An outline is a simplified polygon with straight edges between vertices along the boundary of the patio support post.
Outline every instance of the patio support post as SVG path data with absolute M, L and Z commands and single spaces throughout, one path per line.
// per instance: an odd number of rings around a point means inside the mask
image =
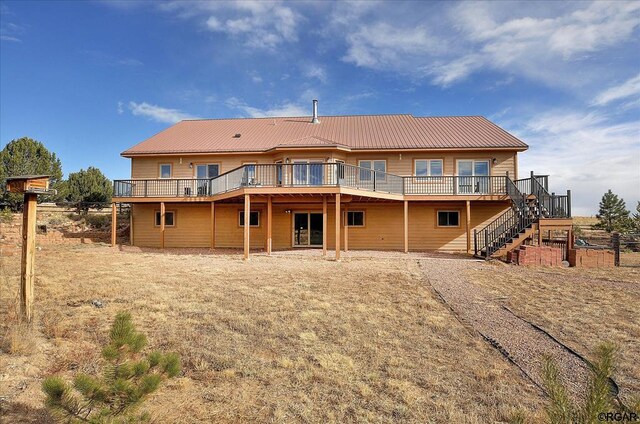
M 34 266 L 36 246 L 35 240 L 36 234 L 36 218 L 37 194 L 25 193 L 24 196 L 23 217 L 22 236 L 21 278 L 20 287 L 20 314 L 23 319 L 30 323 L 32 318 L 33 312 L 34 284 L 35 277 L 34 272 Z
M 114 201 L 112 204 L 111 225 L 111 247 L 115 247 L 116 243 L 116 239 L 117 219 L 117 213 L 116 204 Z
M 335 216 L 336 214 L 335 221 L 335 259 L 338 260 L 340 259 L 340 236 L 341 220 L 340 193 L 336 193 Z
M 468 199 L 466 202 L 466 235 L 467 249 L 467 253 L 471 253 L 471 213 L 470 202 Z
M 267 255 L 271 255 L 272 249 L 272 196 L 268 194 L 267 203 L 267 244 L 266 248 L 267 252 Z
M 408 222 L 409 211 L 408 206 L 408 201 L 405 200 L 404 203 L 404 253 L 408 253 L 409 249 L 408 238 L 408 227 L 409 229 Z
M 328 228 L 327 221 L 328 221 L 327 216 L 327 200 L 326 195 L 323 195 L 323 233 L 322 231 L 323 237 L 323 256 L 327 256 L 327 226 Z
M 161 249 L 165 249 L 165 203 L 161 201 L 160 206 L 160 233 L 161 231 L 160 238 L 160 243 Z
M 344 220 L 343 224 L 344 230 L 344 251 L 348 253 L 348 243 L 349 235 L 348 237 L 349 232 L 348 221 L 348 205 L 349 204 L 345 203 L 344 212 Z
M 250 195 L 245 194 L 244 205 L 244 220 L 243 225 L 244 223 L 244 258 L 246 261 L 249 257 L 250 239 Z
M 211 249 L 215 249 L 215 202 L 212 201 L 211 204 L 211 217 L 210 215 L 211 223 Z
M 130 239 L 129 241 L 131 246 L 135 245 L 134 244 L 134 205 L 132 202 L 129 207 L 129 212 L 130 224 L 129 233 Z

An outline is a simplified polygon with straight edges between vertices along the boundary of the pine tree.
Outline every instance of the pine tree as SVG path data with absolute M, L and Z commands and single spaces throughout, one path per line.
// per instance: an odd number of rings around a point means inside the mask
M 620 198 L 609 189 L 603 196 L 599 204 L 599 212 L 595 217 L 599 220 L 595 227 L 598 228 L 603 229 L 608 232 L 617 231 L 622 231 L 626 229 L 629 223 L 629 212 L 626 208 L 624 200 Z
M 636 209 L 636 213 L 633 214 L 632 223 L 632 231 L 635 233 L 640 233 L 640 201 L 638 201 L 637 204 Z
M 89 208 L 93 207 L 100 208 L 103 203 L 107 203 L 111 201 L 113 191 L 111 182 L 98 168 L 92 167 L 88 167 L 86 171 L 82 169 L 78 172 L 70 173 L 66 185 L 66 200 L 81 205 L 77 208 L 86 212 Z
M 76 375 L 71 386 L 60 377 L 55 376 L 45 379 L 42 386 L 46 396 L 46 406 L 56 417 L 67 422 L 113 423 L 122 423 L 148 421 L 148 414 L 135 412 L 149 394 L 156 390 L 163 379 L 175 377 L 180 371 L 180 362 L 177 354 L 163 354 L 157 351 L 144 356 L 140 353 L 147 344 L 146 336 L 136 331 L 129 312 L 119 312 L 110 331 L 110 343 L 103 349 L 102 356 L 108 364 L 104 369 L 102 377 L 95 377 L 80 373 Z
M 40 142 L 27 137 L 23 137 L 10 141 L 0 152 L 0 193 L 2 200 L 8 203 L 14 210 L 22 207 L 23 200 L 23 196 L 18 194 L 10 193 L 6 190 L 5 179 L 12 176 L 25 175 L 50 175 L 50 188 L 61 191 L 62 170 L 61 161 Z M 38 201 L 47 201 L 58 200 L 59 196 L 39 196 Z

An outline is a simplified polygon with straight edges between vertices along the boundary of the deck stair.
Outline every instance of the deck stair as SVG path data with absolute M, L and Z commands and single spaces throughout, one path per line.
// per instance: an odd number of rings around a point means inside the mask
M 511 201 L 511 207 L 481 230 L 474 230 L 474 248 L 475 256 L 487 259 L 502 257 L 519 246 L 527 239 L 533 236 L 538 229 L 538 223 L 541 218 L 567 218 L 571 216 L 570 205 L 570 191 L 565 195 L 556 195 L 547 191 L 547 176 L 537 176 L 532 173 L 530 178 L 513 181 L 507 177 L 506 182 L 506 191 Z

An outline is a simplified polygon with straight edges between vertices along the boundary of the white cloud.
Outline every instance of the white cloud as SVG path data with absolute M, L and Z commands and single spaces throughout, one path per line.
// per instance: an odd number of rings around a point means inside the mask
M 310 64 L 303 65 L 302 68 L 303 75 L 309 78 L 314 78 L 320 81 L 321 83 L 326 84 L 328 80 L 326 68 L 323 66 L 318 64 L 314 64 L 308 63 Z
M 406 3 L 377 3 L 375 7 L 356 8 L 347 12 L 347 7 L 336 7 L 332 15 L 333 23 L 327 37 L 344 37 L 347 50 L 343 60 L 356 65 L 377 70 L 398 72 L 418 78 L 428 77 L 433 84 L 445 87 L 462 81 L 474 73 L 489 69 L 513 74 L 554 86 L 579 87 L 601 78 L 601 69 L 594 65 L 583 66 L 595 52 L 605 52 L 611 47 L 632 39 L 634 32 L 640 25 L 640 2 L 601 2 L 546 3 L 542 9 L 538 3 L 519 3 L 517 8 L 512 2 L 474 2 L 431 4 L 419 8 Z
M 187 119 L 196 119 L 198 118 L 176 109 L 166 108 L 144 102 L 138 103 L 130 101 L 128 107 L 132 114 L 136 116 L 143 116 L 158 122 L 172 124 Z
M 594 98 L 592 104 L 602 106 L 612 102 L 631 97 L 635 97 L 636 101 L 640 95 L 640 72 L 639 74 L 620 85 L 612 87 L 603 91 Z
M 118 101 L 117 106 L 117 113 L 119 114 L 123 114 L 124 112 L 124 103 L 122 101 Z
M 243 112 L 244 116 L 255 118 L 268 117 L 291 117 L 308 116 L 308 108 L 305 108 L 298 104 L 290 102 L 287 102 L 264 109 L 253 107 L 248 105 L 243 101 L 232 96 L 231 98 L 227 99 L 225 103 L 229 108 L 239 110 Z
M 603 193 L 610 189 L 624 198 L 628 206 L 633 206 L 640 198 L 640 122 L 634 121 L 615 123 L 606 115 L 593 112 L 587 113 L 563 110 L 554 110 L 531 118 L 525 125 L 515 128 L 505 127 L 530 145 L 530 149 L 519 157 L 520 176 L 527 175 L 531 169 L 540 174 L 550 174 L 551 191 L 564 192 L 567 188 L 572 190 L 573 215 L 592 215 L 596 213 L 598 203 Z
M 25 31 L 23 26 L 10 22 L 6 22 L 6 19 L 2 19 L 0 22 L 0 40 L 5 41 L 15 42 L 19 42 L 23 41 L 19 38 Z M 1 15 L 10 15 L 7 8 L 7 12 L 3 11 Z

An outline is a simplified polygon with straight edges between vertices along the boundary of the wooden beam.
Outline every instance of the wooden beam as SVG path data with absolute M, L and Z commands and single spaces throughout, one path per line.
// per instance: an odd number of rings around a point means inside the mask
M 24 195 L 23 219 L 22 240 L 21 284 L 20 285 L 20 310 L 22 319 L 31 322 L 33 311 L 34 283 L 34 273 L 36 225 L 37 194 L 28 193 Z
M 130 227 L 129 231 L 130 235 L 130 245 L 133 246 L 134 244 L 134 204 L 130 204 L 129 212 L 130 218 Z
M 348 253 L 348 235 L 349 231 L 348 222 L 348 206 L 349 205 L 345 204 L 344 211 L 344 218 L 345 218 L 343 223 L 344 231 L 344 251 Z
M 404 252 L 408 254 L 409 248 L 409 242 L 408 244 L 409 236 L 409 227 L 408 222 L 409 214 L 408 201 L 405 200 L 404 203 Z
M 323 195 L 323 249 L 323 256 L 327 256 L 327 229 L 328 225 L 327 224 L 328 220 L 327 213 L 327 200 L 326 195 Z
M 211 202 L 211 213 L 210 217 L 211 221 L 211 249 L 215 249 L 215 229 L 216 231 L 215 224 L 215 202 Z
M 470 202 L 468 199 L 466 202 L 466 235 L 467 249 L 467 253 L 471 253 L 471 213 Z
M 111 246 L 114 247 L 116 246 L 117 236 L 117 213 L 116 204 L 114 201 L 112 204 L 112 210 L 111 219 L 112 223 L 111 228 Z
M 272 249 L 272 197 L 270 194 L 267 199 L 267 244 L 266 248 L 267 252 L 267 255 L 271 255 Z
M 335 199 L 336 199 L 335 206 L 335 216 L 336 214 L 335 221 L 335 256 L 336 260 L 340 260 L 340 238 L 341 218 L 340 197 L 340 193 L 337 193 Z
M 246 194 L 244 198 L 244 258 L 246 261 L 249 257 L 250 241 L 250 195 Z
M 165 204 L 164 202 L 160 202 L 160 233 L 161 231 L 160 237 L 160 241 L 161 249 L 165 249 Z

